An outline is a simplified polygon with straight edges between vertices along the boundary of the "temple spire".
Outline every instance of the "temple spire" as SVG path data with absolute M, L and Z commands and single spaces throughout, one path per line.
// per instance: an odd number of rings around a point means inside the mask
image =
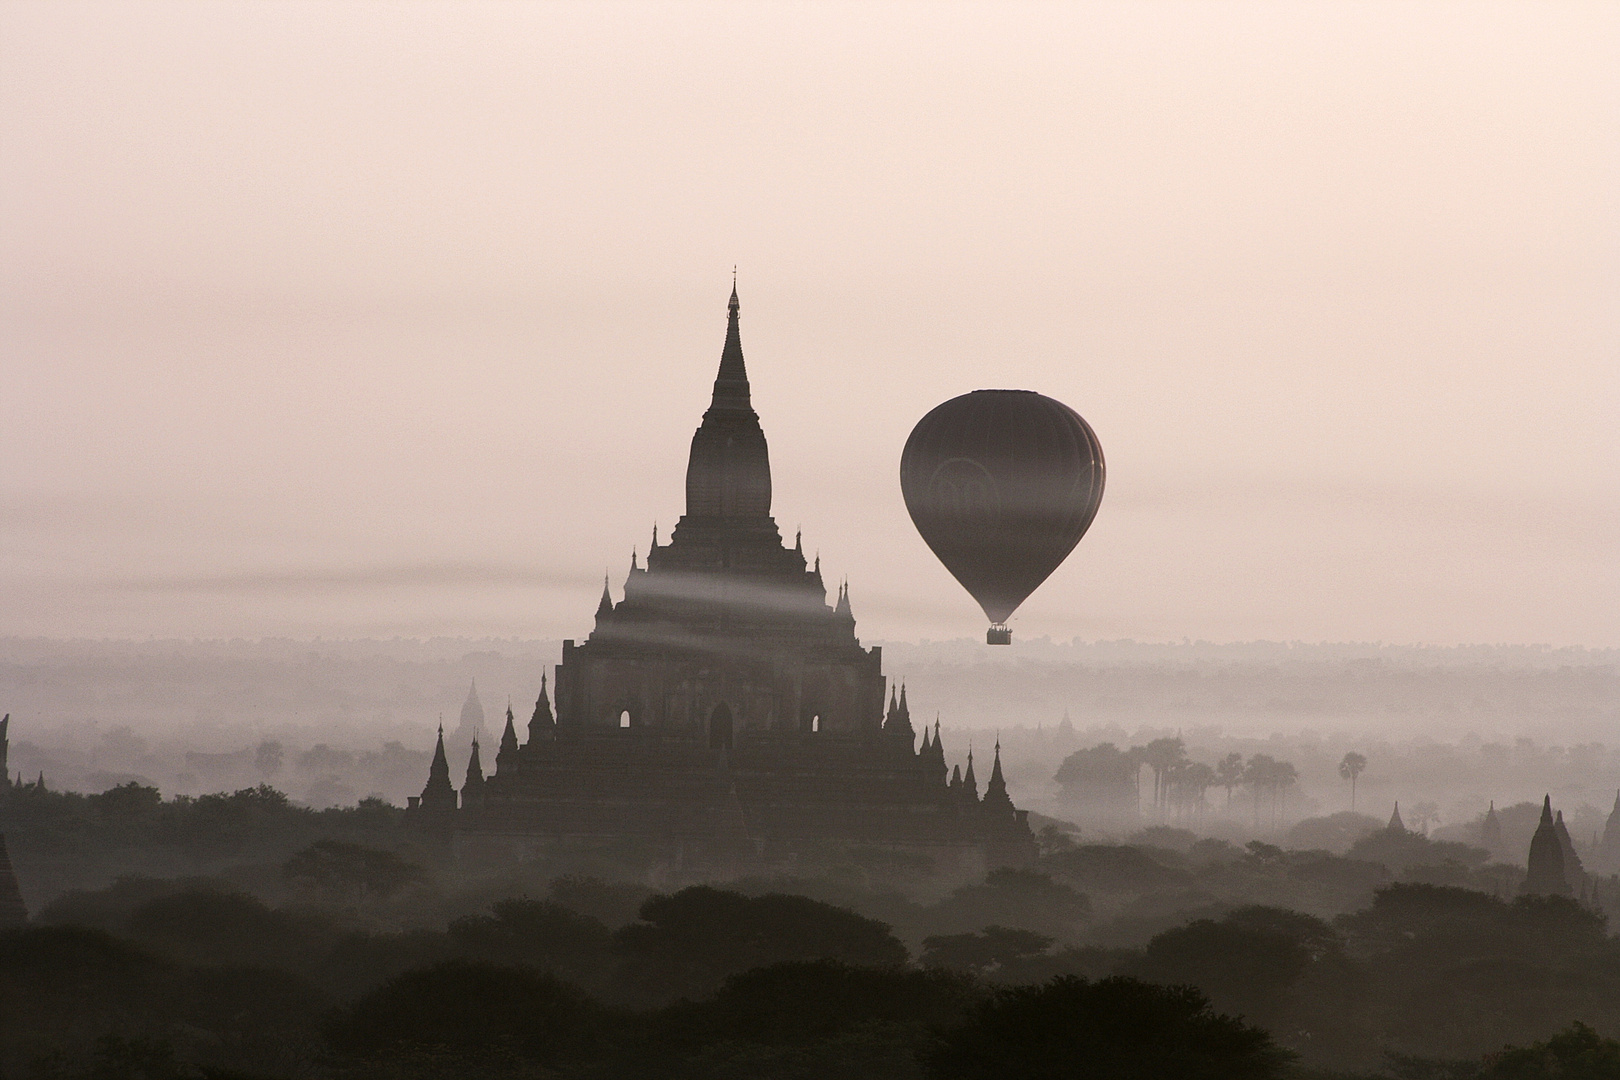
M 518 738 L 516 734 L 514 713 L 509 699 L 506 715 L 506 723 L 501 738 L 497 755 L 497 772 L 501 771 L 503 767 L 509 767 L 513 760 L 511 756 L 518 750 Z
M 477 693 L 475 677 L 471 682 L 468 695 L 462 707 L 458 725 L 454 735 L 457 741 L 470 738 L 478 733 L 482 728 L 485 718 L 484 710 Z
M 430 767 L 430 779 L 441 774 L 448 780 L 449 771 L 444 739 L 444 728 L 441 720 L 438 728 L 436 748 Z
M 751 405 L 750 388 L 743 359 L 738 322 L 738 303 L 734 289 L 730 302 L 727 334 L 710 406 L 692 440 L 686 479 L 686 518 L 764 519 L 770 514 L 771 486 L 768 447 L 757 416 Z M 677 543 L 686 522 L 676 525 Z
M 444 729 L 441 716 L 436 745 L 430 768 L 428 781 L 420 798 L 421 810 L 431 813 L 443 813 L 455 811 L 458 805 L 457 794 L 451 782 L 444 738 Z
M 1528 894 L 1540 894 L 1571 895 L 1573 891 L 1567 875 L 1563 851 L 1548 794 L 1545 798 L 1537 829 L 1532 838 L 1528 856 L 1527 874 L 1521 890 Z
M 1000 759 L 999 735 L 995 745 L 995 754 L 992 774 L 987 786 L 983 803 L 988 813 L 1010 817 L 1015 813 L 1013 804 L 1007 792 Z
M 932 763 L 930 770 L 933 780 L 943 786 L 948 780 L 949 771 L 946 762 L 939 719 L 936 714 L 936 720 L 933 730 L 933 742 L 931 751 Z
M 596 614 L 598 619 L 612 614 L 614 606 L 609 589 L 608 576 L 605 572 L 604 577 L 603 591 Z
M 461 790 L 461 804 L 464 809 L 482 805 L 484 777 L 480 759 L 480 747 L 476 736 L 472 741 L 470 754 L 463 786 Z
M 711 408 L 718 410 L 751 410 L 750 389 L 740 340 L 739 311 L 740 307 L 735 283 L 729 300 L 727 333 L 717 376 L 714 384 Z
M 555 734 L 555 723 L 546 687 L 546 674 L 542 672 L 542 684 L 533 715 L 529 723 L 529 742 L 533 743 L 537 740 L 549 740 Z

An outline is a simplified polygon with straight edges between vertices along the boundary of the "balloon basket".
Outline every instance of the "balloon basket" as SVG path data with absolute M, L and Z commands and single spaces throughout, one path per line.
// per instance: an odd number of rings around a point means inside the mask
M 1011 630 L 1006 625 L 994 624 L 987 629 L 986 639 L 987 645 L 1010 645 L 1012 638 Z

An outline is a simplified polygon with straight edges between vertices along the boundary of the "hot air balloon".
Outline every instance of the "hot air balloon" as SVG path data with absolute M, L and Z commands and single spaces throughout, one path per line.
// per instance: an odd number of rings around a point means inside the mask
M 901 459 L 901 486 L 906 505 L 919 534 L 946 568 L 977 601 L 992 624 L 987 634 L 988 644 L 1010 644 L 1009 616 L 1072 552 L 1094 518 L 1103 493 L 1105 468 L 1100 444 L 1087 422 L 1065 404 L 1029 390 L 980 390 L 945 401 L 921 419 L 908 437 Z

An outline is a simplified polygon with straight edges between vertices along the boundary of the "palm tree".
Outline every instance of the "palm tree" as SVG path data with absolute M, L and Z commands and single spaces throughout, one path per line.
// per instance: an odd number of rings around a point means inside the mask
M 1421 802 L 1411 806 L 1408 815 L 1419 830 L 1427 837 L 1428 827 L 1431 823 L 1438 824 L 1440 819 L 1438 806 L 1432 802 Z
M 1233 790 L 1243 784 L 1244 764 L 1242 754 L 1233 751 L 1215 765 L 1215 784 L 1224 788 L 1227 795 L 1227 807 L 1230 812 Z
M 1272 824 L 1274 829 L 1277 825 L 1280 799 L 1285 800 L 1287 790 L 1298 781 L 1298 770 L 1289 762 L 1281 761 L 1275 764 L 1272 773 Z
M 1186 761 L 1185 745 L 1182 739 L 1167 737 L 1153 740 L 1143 749 L 1143 760 L 1152 769 L 1154 776 L 1154 804 L 1156 810 L 1168 800 L 1165 779 L 1168 772 Z
M 1346 754 L 1339 765 L 1339 773 L 1341 777 L 1350 781 L 1352 786 L 1352 812 L 1356 806 L 1356 781 L 1361 772 L 1366 768 L 1367 758 L 1361 754 L 1353 751 Z
M 1190 819 L 1196 820 L 1204 809 L 1207 788 L 1214 784 L 1216 779 L 1215 770 L 1201 762 L 1187 762 L 1173 768 L 1172 783 L 1178 797 L 1178 803 Z
M 1256 754 L 1250 758 L 1243 771 L 1243 784 L 1250 788 L 1254 802 L 1254 828 L 1258 830 L 1260 823 L 1260 809 L 1262 793 L 1269 789 L 1272 785 L 1278 762 L 1268 754 Z

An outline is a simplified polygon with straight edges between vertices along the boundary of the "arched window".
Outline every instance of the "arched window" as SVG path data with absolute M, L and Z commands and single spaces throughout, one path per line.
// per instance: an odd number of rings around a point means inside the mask
M 810 729 L 812 733 L 819 733 L 820 718 L 819 714 L 816 714 L 811 717 Z
M 620 712 L 618 724 L 619 728 L 627 730 L 631 727 L 631 715 L 628 709 Z

